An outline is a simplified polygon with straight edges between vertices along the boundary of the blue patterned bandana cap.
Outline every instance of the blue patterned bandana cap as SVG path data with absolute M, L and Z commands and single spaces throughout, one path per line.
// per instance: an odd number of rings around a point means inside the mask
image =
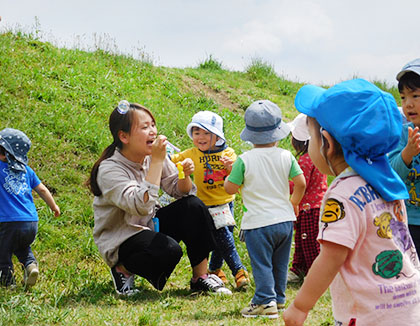
M 26 172 L 26 165 L 28 161 L 27 154 L 31 146 L 31 142 L 27 136 L 21 131 L 16 129 L 10 128 L 6 128 L 0 131 L 0 146 L 4 148 L 6 153 L 6 158 L 10 168 L 17 171 L 21 171 Z

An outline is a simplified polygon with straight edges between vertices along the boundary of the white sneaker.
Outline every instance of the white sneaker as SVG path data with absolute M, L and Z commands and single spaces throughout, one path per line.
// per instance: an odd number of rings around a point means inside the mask
M 248 307 L 243 308 L 241 311 L 242 316 L 247 318 L 251 317 L 252 318 L 258 317 L 258 316 L 267 318 L 272 319 L 278 318 L 278 310 L 276 301 L 272 301 L 267 304 L 260 304 L 262 305 L 255 304 L 251 302 Z
M 290 271 L 288 272 L 287 281 L 289 283 L 296 283 L 300 282 L 300 277 L 292 271 Z
M 190 286 L 192 291 L 195 292 L 213 292 L 218 294 L 231 295 L 232 295 L 232 292 L 228 289 L 220 278 L 213 274 L 208 274 L 207 278 L 199 278 L 194 283 L 191 279 Z
M 39 274 L 39 272 L 37 264 L 34 261 L 27 266 L 26 267 L 24 271 L 24 282 L 25 286 L 31 286 L 35 285 L 36 282 Z

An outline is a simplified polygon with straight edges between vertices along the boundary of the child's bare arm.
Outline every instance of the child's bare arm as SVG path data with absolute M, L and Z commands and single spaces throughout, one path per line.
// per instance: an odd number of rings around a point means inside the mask
M 231 195 L 237 193 L 240 187 L 240 186 L 236 184 L 229 181 L 227 180 L 229 179 L 225 179 L 224 186 L 226 192 Z
M 36 187 L 34 189 L 37 193 L 46 203 L 51 209 L 54 213 L 55 218 L 56 217 L 60 216 L 60 209 L 56 203 L 55 202 L 50 192 L 46 187 L 44 184 L 41 183 Z
M 408 168 L 411 165 L 413 157 L 419 154 L 420 152 L 420 138 L 419 127 L 415 127 L 413 130 L 411 127 L 408 127 L 408 139 L 407 144 L 401 153 L 401 157 Z
M 315 260 L 310 269 L 301 288 L 292 303 L 283 314 L 283 318 L 286 326 L 302 326 L 309 312 L 329 286 L 344 263 L 349 253 L 350 249 L 341 245 L 327 241 L 322 242 L 320 254 Z
M 303 197 L 305 192 L 306 187 L 306 183 L 305 178 L 303 173 L 292 178 L 292 180 L 294 184 L 293 192 L 290 198 L 290 202 L 291 202 L 294 208 L 295 214 L 297 217 L 299 214 L 299 204 Z

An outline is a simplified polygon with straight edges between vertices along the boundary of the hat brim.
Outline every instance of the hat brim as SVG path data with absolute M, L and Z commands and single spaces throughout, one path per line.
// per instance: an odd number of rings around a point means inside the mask
M 246 126 L 240 134 L 240 138 L 244 141 L 248 141 L 254 144 L 267 144 L 278 141 L 288 136 L 290 132 L 290 128 L 288 124 L 282 121 L 276 129 L 267 131 L 259 132 L 249 130 Z
M 413 72 L 417 74 L 418 75 L 420 75 L 420 67 L 411 67 L 413 68 L 405 69 L 403 70 L 398 73 L 396 77 L 397 81 L 398 81 L 408 72 Z
M 208 131 L 214 134 L 220 138 L 216 143 L 215 145 L 218 146 L 222 146 L 226 141 L 224 134 L 220 132 L 217 128 L 210 126 L 205 125 L 200 123 L 192 122 L 188 124 L 187 129 L 187 133 L 190 138 L 193 139 L 192 134 L 192 129 L 193 127 L 197 127 Z
M 402 180 L 391 166 L 385 154 L 372 159 L 368 163 L 367 159 L 360 156 L 353 152 L 343 148 L 344 156 L 346 161 L 366 182 L 370 184 L 381 197 L 387 201 L 390 201 L 404 199 L 408 199 L 409 197 L 406 187 Z
M 17 171 L 21 171 L 26 172 L 26 163 L 21 162 L 21 161 L 16 159 L 13 155 L 6 151 L 6 157 L 8 164 L 10 168 Z M 27 163 L 27 158 L 26 161 Z
M 306 85 L 301 87 L 296 95 L 295 100 L 295 106 L 299 112 L 303 113 L 311 117 L 315 118 L 316 114 L 315 109 L 326 89 L 318 86 L 312 85 Z

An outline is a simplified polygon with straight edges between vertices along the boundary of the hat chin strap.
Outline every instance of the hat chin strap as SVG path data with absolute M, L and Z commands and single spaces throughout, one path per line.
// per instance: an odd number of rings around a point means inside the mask
M 324 130 L 321 126 L 320 131 L 321 135 L 321 142 L 320 153 L 321 155 L 327 163 L 331 172 L 334 175 L 332 176 L 337 176 L 337 175 L 334 170 L 330 162 L 326 156 L 323 151 L 324 149 L 324 138 L 322 134 L 323 129 Z

